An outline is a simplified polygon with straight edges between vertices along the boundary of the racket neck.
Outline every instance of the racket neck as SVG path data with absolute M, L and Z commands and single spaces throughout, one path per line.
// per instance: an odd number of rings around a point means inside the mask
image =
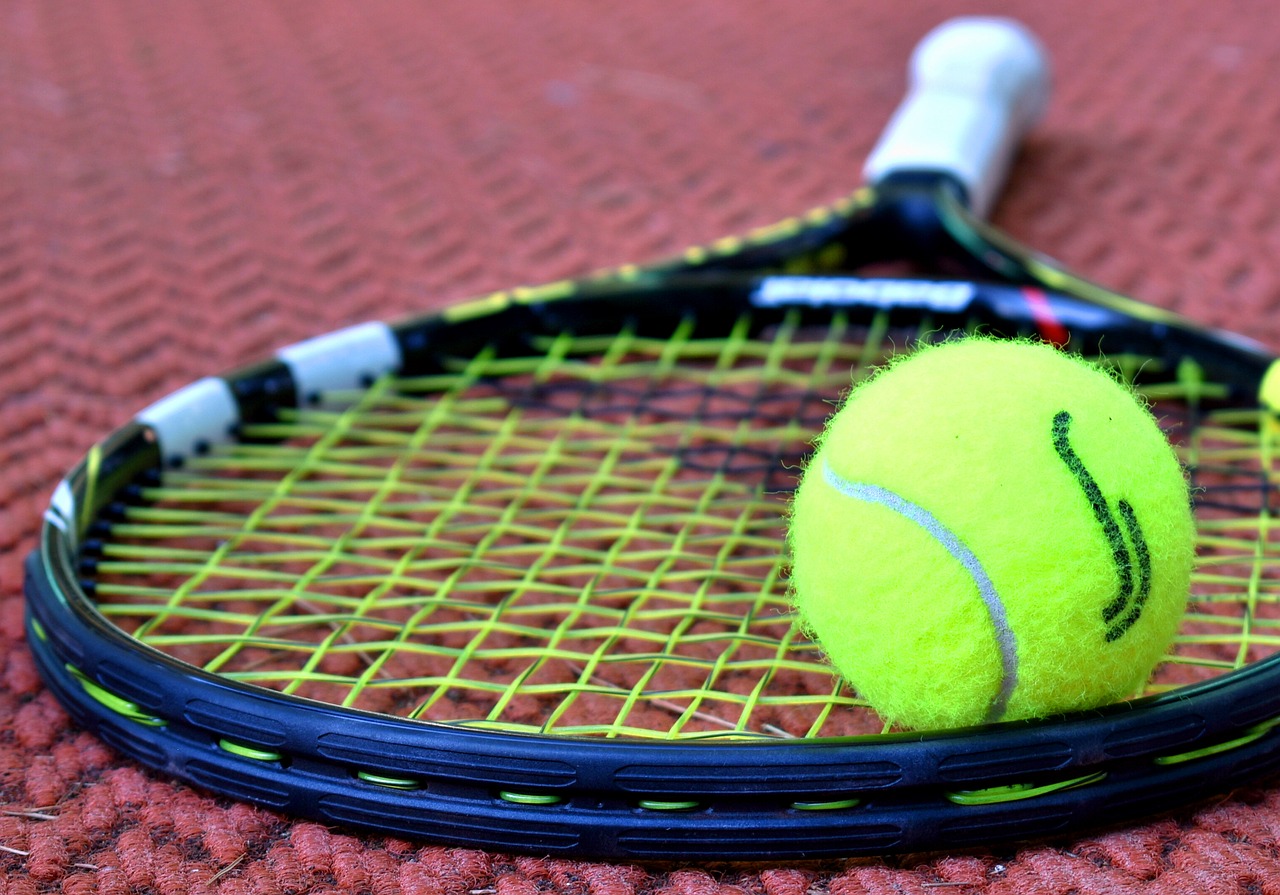
M 940 171 L 912 170 L 896 172 L 884 178 L 876 185 L 877 201 L 873 221 L 858 234 L 861 252 L 865 257 L 857 260 L 861 263 L 873 264 L 890 259 L 904 262 L 921 271 L 930 273 L 964 271 L 971 273 L 983 272 L 953 233 L 955 212 L 967 208 L 966 192 L 962 183 L 952 175 Z

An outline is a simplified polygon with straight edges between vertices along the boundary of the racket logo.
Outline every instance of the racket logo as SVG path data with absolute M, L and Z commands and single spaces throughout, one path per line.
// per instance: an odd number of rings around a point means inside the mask
M 1052 434 L 1055 450 L 1075 478 L 1088 501 L 1110 547 L 1119 582 L 1117 595 L 1103 608 L 1102 617 L 1106 630 L 1105 640 L 1110 644 L 1123 636 L 1139 618 L 1150 592 L 1152 573 L 1150 555 L 1144 534 L 1132 506 L 1124 499 L 1117 501 L 1114 512 L 1096 481 L 1070 444 L 1069 431 L 1072 420 L 1070 413 L 1064 410 L 1056 414 L 1053 421 Z
M 942 312 L 961 312 L 969 306 L 977 292 L 976 286 L 968 282 L 876 278 L 787 276 L 765 278 L 751 297 L 752 304 L 758 307 L 803 306 L 815 307 L 852 306 L 872 307 L 884 309 L 899 307 L 917 308 Z

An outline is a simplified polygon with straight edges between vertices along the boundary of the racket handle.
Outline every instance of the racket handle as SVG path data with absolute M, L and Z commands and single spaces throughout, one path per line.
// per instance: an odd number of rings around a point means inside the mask
M 1049 68 L 1046 53 L 1036 38 L 1021 24 L 1008 18 L 962 17 L 944 22 L 923 38 L 911 56 L 909 91 L 865 164 L 863 177 L 874 186 L 892 175 L 907 173 L 947 174 L 965 187 L 970 211 L 985 219 L 1002 187 L 1018 143 L 1043 114 L 1049 94 Z

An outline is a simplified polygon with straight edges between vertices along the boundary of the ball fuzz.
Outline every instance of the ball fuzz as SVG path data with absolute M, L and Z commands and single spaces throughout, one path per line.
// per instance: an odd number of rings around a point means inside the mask
M 973 338 L 918 351 L 858 386 L 827 425 L 794 498 L 789 539 L 795 607 L 804 626 L 849 683 L 890 723 L 917 729 L 965 726 L 1084 709 L 1130 697 L 1141 688 L 1175 633 L 1186 602 L 1194 553 L 1194 527 L 1185 475 L 1170 445 L 1146 407 L 1124 386 L 1089 363 L 1044 345 Z

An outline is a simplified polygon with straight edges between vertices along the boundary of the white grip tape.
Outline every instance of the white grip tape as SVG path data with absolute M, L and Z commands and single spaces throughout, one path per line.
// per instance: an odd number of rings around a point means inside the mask
M 276 356 L 288 366 L 293 377 L 300 406 L 318 402 L 329 408 L 341 403 L 333 398 L 333 393 L 362 389 L 371 380 L 400 367 L 402 360 L 398 343 L 390 327 L 381 322 L 371 322 L 343 329 L 284 348 Z
M 151 428 L 156 434 L 163 462 L 168 465 L 183 461 L 189 456 L 215 444 L 229 442 L 240 419 L 237 403 L 229 385 L 221 378 L 209 377 L 197 381 L 154 403 L 136 415 L 135 420 Z
M 1019 142 L 1043 114 L 1049 95 L 1049 69 L 1047 55 L 1037 40 L 1024 26 L 1007 18 L 967 17 L 948 20 L 925 36 L 911 57 L 909 91 L 863 168 L 866 180 L 874 185 L 894 173 L 917 170 L 946 172 L 957 178 L 967 189 L 970 208 L 977 216 L 986 218 L 1001 188 Z

